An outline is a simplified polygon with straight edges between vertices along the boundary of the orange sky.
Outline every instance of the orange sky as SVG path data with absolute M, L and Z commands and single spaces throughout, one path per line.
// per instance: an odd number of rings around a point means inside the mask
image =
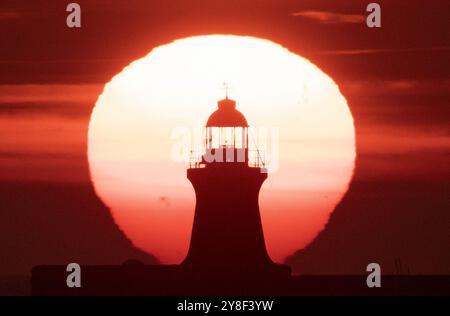
M 72 192 L 69 184 L 91 185 L 86 154 L 89 117 L 95 102 L 105 83 L 132 61 L 143 57 L 154 47 L 184 36 L 217 33 L 243 34 L 268 38 L 311 60 L 335 81 L 348 102 L 355 121 L 357 158 L 354 180 L 346 197 L 334 212 L 325 231 L 310 245 L 289 262 L 298 271 L 325 273 L 360 273 L 360 268 L 369 258 L 382 262 L 387 271 L 395 272 L 394 259 L 399 257 L 418 273 L 448 273 L 448 228 L 443 226 L 447 217 L 449 129 L 448 20 L 446 1 L 436 1 L 431 5 L 423 5 L 422 1 L 383 1 L 383 28 L 372 31 L 359 24 L 366 5 L 360 1 L 262 1 L 256 6 L 250 2 L 241 2 L 219 1 L 198 2 L 133 0 L 109 2 L 91 0 L 83 4 L 85 28 L 76 33 L 65 28 L 64 1 L 37 1 L 30 2 L 5 2 L 0 5 L 0 37 L 5 44 L 0 51 L 0 180 L 3 184 L 2 199 L 6 206 L 0 213 L 0 222 L 3 257 L 11 258 L 2 270 L 10 271 L 45 261 L 55 262 L 55 254 L 61 254 L 60 259 L 77 254 L 86 255 L 86 263 L 99 254 L 86 246 L 99 237 L 95 233 L 99 228 L 93 218 L 100 213 L 91 212 L 88 196 Z M 67 218 L 85 220 L 78 226 L 58 216 L 58 224 L 51 219 L 60 214 L 59 205 L 67 205 Z M 116 243 L 106 242 L 103 258 L 108 253 L 120 254 L 112 246 Z M 60 240 L 62 227 L 67 243 L 61 248 Z M 61 191 L 38 189 L 52 184 Z M 26 212 L 31 206 L 40 203 L 42 207 Z M 80 229 L 90 228 L 90 233 L 79 234 Z M 49 218 L 44 226 L 39 224 L 44 217 Z M 80 216 L 80 208 L 87 211 Z
M 78 158 L 85 156 L 83 152 L 87 145 L 87 131 L 89 116 L 93 103 L 102 89 L 102 85 L 96 84 L 71 85 L 59 84 L 40 84 L 38 85 L 4 85 L 0 86 L 1 93 L 0 98 L 3 102 L 8 104 L 8 108 L 2 107 L 0 119 L 0 132 L 2 136 L 0 142 L 2 150 L 0 178 L 4 180 L 9 179 L 19 179 L 61 181 L 86 180 L 79 172 L 81 165 Z M 427 151 L 446 150 L 450 147 L 448 132 L 445 127 L 436 126 L 432 129 L 417 130 L 406 125 L 393 125 L 374 120 L 363 126 L 357 126 L 359 147 L 359 152 L 366 154 L 398 153 L 402 154 L 412 151 Z M 353 90 L 356 84 L 361 94 L 371 88 L 371 83 L 364 82 L 350 82 L 348 90 Z M 73 168 L 65 168 L 70 176 L 62 175 L 59 168 L 51 168 L 59 161 L 71 164 Z M 389 81 L 376 84 L 380 91 L 384 91 L 383 87 L 392 87 L 396 82 Z M 392 172 L 387 161 L 383 167 L 384 172 Z M 432 165 L 422 165 L 428 173 L 434 169 Z M 410 176 L 421 171 L 419 169 L 409 170 Z M 55 99 L 59 100 L 55 106 L 48 106 L 50 102 Z M 429 83 L 433 89 L 439 89 L 435 84 Z M 24 99 L 31 103 L 23 106 Z M 372 117 L 373 113 L 367 112 L 368 117 Z M 447 83 L 441 89 L 447 89 Z M 398 93 L 409 93 L 410 89 L 406 91 Z M 33 169 L 30 164 L 37 167 Z M 408 169 L 408 164 L 403 167 Z
M 0 142 L 2 150 L 0 179 L 4 181 L 8 180 L 81 182 L 86 181 L 87 175 L 85 171 L 86 165 L 79 161 L 85 157 L 83 153 L 87 145 L 86 138 L 89 108 L 88 103 L 95 99 L 99 89 L 99 85 L 51 85 L 35 86 L 5 86 L 1 88 L 4 92 L 3 97 L 11 103 L 22 104 L 22 95 L 27 94 L 28 101 L 44 103 L 55 95 L 64 103 L 67 95 L 83 92 L 78 100 L 71 97 L 71 103 L 66 105 L 54 112 L 46 108 L 46 114 L 15 111 L 1 117 L 0 131 L 3 136 Z M 359 147 L 359 152 L 366 155 L 401 154 L 418 151 L 432 151 L 449 149 L 450 144 L 449 137 L 442 133 L 409 131 L 402 126 L 384 126 L 379 124 L 362 127 L 358 135 Z M 429 163 L 424 164 L 412 162 L 392 168 L 392 163 L 383 159 L 372 159 L 372 170 L 367 176 L 376 178 L 379 174 L 406 175 L 410 178 L 415 175 L 419 178 L 425 176 L 430 177 L 433 173 L 436 178 L 443 177 L 438 168 L 445 166 L 446 160 L 433 160 Z M 288 221 L 277 223 L 276 217 L 270 219 L 273 229 L 282 229 L 293 232 L 299 229 L 294 225 L 290 231 L 287 225 Z M 276 244 L 279 237 L 269 229 L 266 233 Z M 152 238 L 152 234 L 147 231 L 142 238 Z M 68 115 L 73 112 L 87 113 L 85 115 Z M 315 234 L 317 232 L 304 230 L 306 234 Z M 191 215 L 192 209 L 187 209 L 187 215 Z M 186 216 L 184 221 L 190 222 L 190 217 Z M 189 229 L 184 228 L 186 234 L 190 234 Z M 156 230 L 154 239 L 159 235 Z M 192 201 L 192 195 L 188 198 Z

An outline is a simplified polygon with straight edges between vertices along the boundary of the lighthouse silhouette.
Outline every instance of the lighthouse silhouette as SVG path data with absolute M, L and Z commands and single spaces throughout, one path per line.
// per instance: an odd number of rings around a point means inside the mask
M 264 236 L 259 209 L 258 198 L 260 189 L 267 176 L 267 171 L 261 154 L 256 147 L 254 155 L 249 155 L 249 126 L 243 114 L 236 109 L 236 101 L 229 99 L 227 94 L 225 99 L 218 101 L 218 109 L 211 114 L 205 126 L 203 148 L 200 153 L 192 152 L 190 166 L 187 172 L 187 177 L 194 187 L 196 196 L 196 206 L 191 239 L 188 253 L 182 264 L 183 268 L 198 270 L 203 274 L 211 273 L 225 275 L 242 275 L 249 276 L 262 274 L 266 277 L 273 276 L 288 276 L 290 272 L 290 267 L 272 262 L 266 250 Z
M 70 288 L 66 286 L 67 273 L 65 265 L 48 266 L 44 265 L 34 267 L 32 273 L 32 294 L 37 295 L 208 295 L 271 295 L 289 292 L 292 280 L 290 267 L 275 263 L 270 258 L 266 249 L 258 202 L 259 191 L 267 176 L 267 170 L 257 145 L 255 150 L 249 150 L 249 126 L 243 114 L 236 109 L 236 102 L 227 97 L 218 102 L 218 109 L 210 115 L 205 127 L 202 149 L 198 152 L 192 152 L 191 162 L 187 172 L 187 177 L 193 185 L 196 196 L 196 205 L 189 250 L 183 262 L 178 265 L 146 265 L 135 260 L 128 261 L 122 265 L 90 266 L 82 266 L 82 288 Z

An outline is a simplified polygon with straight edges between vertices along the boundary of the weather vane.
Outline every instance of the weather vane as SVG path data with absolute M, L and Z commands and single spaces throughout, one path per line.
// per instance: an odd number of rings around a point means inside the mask
M 230 88 L 230 86 L 227 82 L 223 82 L 223 86 L 225 90 L 225 96 L 227 100 L 228 98 L 228 92 Z

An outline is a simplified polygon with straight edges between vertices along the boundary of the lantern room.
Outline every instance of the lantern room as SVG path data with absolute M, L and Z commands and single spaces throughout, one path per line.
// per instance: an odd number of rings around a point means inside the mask
M 226 98 L 218 102 L 218 109 L 212 113 L 207 122 L 205 128 L 205 153 L 202 160 L 206 163 L 221 162 L 233 162 L 248 163 L 248 124 L 243 114 L 236 109 L 236 101 Z
M 248 149 L 249 145 L 248 132 L 248 124 L 246 119 L 242 113 L 236 109 L 236 102 L 227 97 L 218 102 L 218 109 L 211 114 L 207 121 L 204 132 L 204 138 L 203 149 L 199 157 L 191 157 L 191 168 L 205 167 L 207 164 L 226 163 L 240 163 L 248 164 Z

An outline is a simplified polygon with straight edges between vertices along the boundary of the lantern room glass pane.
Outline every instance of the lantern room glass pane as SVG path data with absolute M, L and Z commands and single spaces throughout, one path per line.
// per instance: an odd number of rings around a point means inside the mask
M 211 128 L 210 129 L 210 147 L 213 148 L 217 148 L 219 147 L 220 135 L 220 129 L 217 127 L 213 127 Z
M 221 129 L 220 127 L 221 133 L 220 143 L 221 147 L 233 147 L 234 145 L 234 137 L 233 128 L 231 127 L 222 127 Z
M 235 146 L 237 148 L 242 148 L 246 147 L 244 145 L 243 137 L 244 133 L 244 129 L 241 127 L 236 127 L 234 132 L 234 136 Z
M 231 147 L 238 148 L 246 148 L 247 142 L 247 128 L 241 127 L 207 127 L 206 130 L 206 146 L 209 148 Z

